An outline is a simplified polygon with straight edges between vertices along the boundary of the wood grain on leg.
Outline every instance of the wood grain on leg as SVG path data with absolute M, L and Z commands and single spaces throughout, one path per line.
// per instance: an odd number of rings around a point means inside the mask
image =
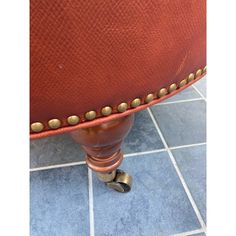
M 94 171 L 102 173 L 108 173 L 116 170 L 121 163 L 123 159 L 123 154 L 121 150 L 121 146 L 122 142 L 125 137 L 129 132 L 133 124 L 134 118 L 134 114 L 133 114 L 114 120 L 104 123 L 100 125 L 88 128 L 81 129 L 71 132 L 71 135 L 74 140 L 81 144 L 86 153 L 86 161 L 88 166 Z

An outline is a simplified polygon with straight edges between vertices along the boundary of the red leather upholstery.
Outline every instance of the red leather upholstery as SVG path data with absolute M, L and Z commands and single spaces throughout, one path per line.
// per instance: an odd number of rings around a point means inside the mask
M 136 97 L 141 98 L 142 104 L 145 96 L 150 93 L 155 93 L 163 87 L 167 87 L 173 83 L 178 83 L 192 72 L 196 72 L 200 68 L 204 68 L 206 64 L 206 17 L 205 0 L 177 0 L 173 1 L 165 0 L 93 0 L 89 1 L 79 0 L 31 0 L 30 21 L 31 19 L 30 40 L 31 61 L 30 70 L 30 118 L 31 122 L 43 122 L 44 130 L 39 133 L 31 132 L 31 138 L 36 138 L 72 130 L 77 128 L 91 126 L 144 108 L 170 96 L 155 100 L 147 105 L 143 105 L 133 109 L 129 109 L 123 113 L 117 113 L 117 106 L 122 102 L 130 103 Z M 56 130 L 49 129 L 47 121 L 54 118 L 61 120 L 62 127 Z M 77 126 L 68 126 L 66 118 L 72 115 L 78 115 L 81 121 Z M 113 109 L 113 114 L 108 117 L 101 118 L 101 108 L 110 105 Z M 91 110 L 97 111 L 97 118 L 92 121 L 86 121 L 84 114 Z M 176 90 L 172 95 L 181 90 Z

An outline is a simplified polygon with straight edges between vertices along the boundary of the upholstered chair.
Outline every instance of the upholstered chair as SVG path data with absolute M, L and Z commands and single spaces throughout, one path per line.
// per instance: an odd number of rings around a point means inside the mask
M 121 192 L 126 192 L 130 190 L 132 182 L 132 177 L 122 170 L 117 170 L 122 161 L 123 157 L 121 146 L 123 140 L 132 127 L 135 113 L 177 94 L 203 77 L 206 72 L 206 17 L 205 0 L 177 0 L 173 1 L 165 0 L 71 0 L 31 0 L 30 7 L 30 64 L 30 139 L 37 139 L 69 132 L 73 140 L 81 145 L 86 154 L 86 162 L 89 168 L 98 173 L 98 178 L 112 188 Z

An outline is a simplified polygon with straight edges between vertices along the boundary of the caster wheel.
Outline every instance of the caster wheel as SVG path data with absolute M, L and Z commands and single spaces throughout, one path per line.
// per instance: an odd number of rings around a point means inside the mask
M 114 180 L 111 182 L 106 183 L 108 187 L 113 189 L 119 192 L 124 192 L 122 193 L 129 192 L 131 190 L 132 182 L 132 177 L 125 172 L 121 170 L 118 169 L 116 172 L 116 176 Z

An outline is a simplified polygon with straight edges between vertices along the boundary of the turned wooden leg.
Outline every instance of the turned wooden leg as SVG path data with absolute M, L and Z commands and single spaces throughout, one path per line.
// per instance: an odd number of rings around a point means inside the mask
M 127 192 L 130 190 L 132 182 L 132 177 L 126 173 L 120 170 L 116 170 L 123 160 L 123 154 L 121 150 L 121 145 L 123 140 L 129 132 L 133 124 L 134 118 L 134 114 L 132 114 L 127 116 L 104 123 L 100 125 L 88 128 L 84 128 L 71 132 L 71 135 L 74 140 L 82 145 L 82 147 L 86 153 L 86 162 L 89 168 L 98 173 L 97 174 L 99 179 L 107 184 L 109 187 L 121 192 Z

